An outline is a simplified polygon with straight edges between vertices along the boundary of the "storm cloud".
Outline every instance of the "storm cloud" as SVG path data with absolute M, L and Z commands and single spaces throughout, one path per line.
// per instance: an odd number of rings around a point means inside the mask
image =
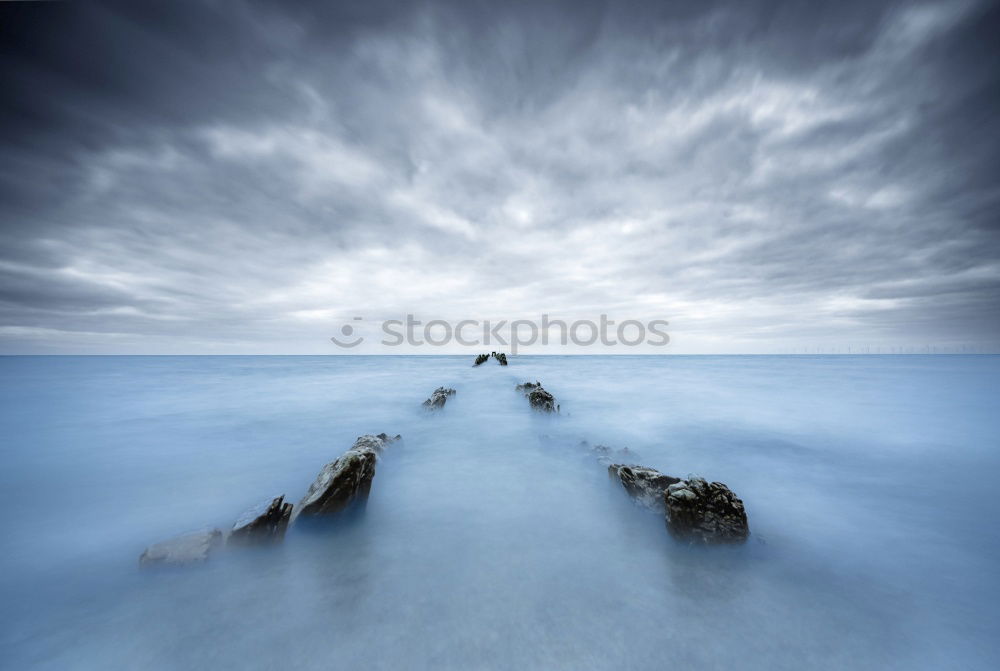
M 450 3 L 0 3 L 2 114 L 0 126 L 0 352 L 215 353 L 337 353 L 327 338 L 357 315 L 370 324 L 412 313 L 426 319 L 611 318 L 668 319 L 675 352 L 844 351 L 847 347 L 980 352 L 1000 347 L 1000 73 L 997 4 L 984 2 L 881 3 L 867 1 L 824 3 Z

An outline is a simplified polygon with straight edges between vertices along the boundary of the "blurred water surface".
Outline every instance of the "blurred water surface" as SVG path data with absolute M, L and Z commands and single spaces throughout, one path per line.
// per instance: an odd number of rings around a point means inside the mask
M 3 551 L 0 555 L 0 667 L 15 669 L 660 669 L 668 667 L 763 669 L 995 669 L 1000 663 L 1000 533 L 995 517 L 995 481 L 1000 467 L 1000 358 L 983 356 L 745 357 L 511 357 L 511 365 L 471 367 L 471 357 L 342 357 L 0 357 L 0 418 Z M 369 503 L 362 514 L 316 529 L 292 529 L 280 547 L 219 554 L 203 567 L 140 573 L 136 560 L 145 545 L 193 528 L 229 525 L 249 505 L 282 492 L 296 503 L 320 468 L 349 447 L 357 435 L 384 431 L 405 437 L 380 460 Z M 677 475 L 697 474 L 727 483 L 746 503 L 753 535 L 745 547 L 691 548 L 669 539 L 661 519 L 634 506 L 579 441 L 634 449 L 637 462 Z M 512 386 L 540 379 L 563 406 L 559 418 L 533 414 Z M 419 404 L 439 384 L 459 390 L 441 413 L 427 415 Z

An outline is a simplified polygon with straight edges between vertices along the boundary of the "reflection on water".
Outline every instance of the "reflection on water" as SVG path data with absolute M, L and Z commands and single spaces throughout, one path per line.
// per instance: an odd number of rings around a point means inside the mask
M 366 668 L 641 669 L 686 663 L 704 668 L 995 668 L 1000 537 L 991 515 L 1000 433 L 995 385 L 1000 358 L 982 357 L 515 357 L 505 369 L 490 362 L 472 369 L 470 357 L 11 357 L 0 359 L 0 413 L 5 463 L 0 478 L 8 507 L 3 519 L 1 656 L 9 668 L 292 669 Z M 347 519 L 291 529 L 281 546 L 222 553 L 200 568 L 138 572 L 137 557 L 146 544 L 204 525 L 227 526 L 252 503 L 282 493 L 296 503 L 321 467 L 349 447 L 358 434 L 383 432 L 405 437 L 382 455 L 368 505 Z M 698 474 L 727 483 L 746 503 L 753 535 L 745 547 L 686 547 L 668 537 L 661 518 L 636 507 L 609 478 L 582 440 L 635 450 L 637 461 L 675 475 Z M 556 396 L 564 411 L 557 418 L 531 413 L 513 385 L 537 377 Z M 425 413 L 419 405 L 440 384 L 459 390 L 441 413 Z

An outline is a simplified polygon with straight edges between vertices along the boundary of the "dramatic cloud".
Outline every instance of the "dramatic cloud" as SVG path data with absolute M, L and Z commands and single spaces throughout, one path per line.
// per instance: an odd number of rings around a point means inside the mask
M 424 319 L 613 318 L 668 319 L 674 352 L 773 352 L 871 347 L 968 351 L 1000 348 L 1000 73 L 997 5 L 972 1 L 911 3 L 524 3 L 499 8 L 479 3 L 160 3 L 3 3 L 0 7 L 3 106 L 0 134 L 0 352 L 337 353 L 328 337 L 360 315 L 377 342 L 377 322 L 413 313 Z

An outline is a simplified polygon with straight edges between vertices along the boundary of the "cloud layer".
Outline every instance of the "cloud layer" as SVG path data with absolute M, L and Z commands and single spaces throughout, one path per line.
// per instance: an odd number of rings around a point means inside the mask
M 771 352 L 854 348 L 980 350 L 1000 347 L 1000 114 L 997 5 L 974 1 L 934 3 L 693 3 L 523 4 L 429 3 L 398 7 L 373 3 L 170 3 L 154 9 L 129 3 L 4 3 L 0 10 L 4 104 L 0 139 L 0 352 L 219 353 L 336 353 L 328 338 L 355 315 L 371 324 L 413 313 L 426 319 L 598 318 L 668 319 L 674 352 Z

